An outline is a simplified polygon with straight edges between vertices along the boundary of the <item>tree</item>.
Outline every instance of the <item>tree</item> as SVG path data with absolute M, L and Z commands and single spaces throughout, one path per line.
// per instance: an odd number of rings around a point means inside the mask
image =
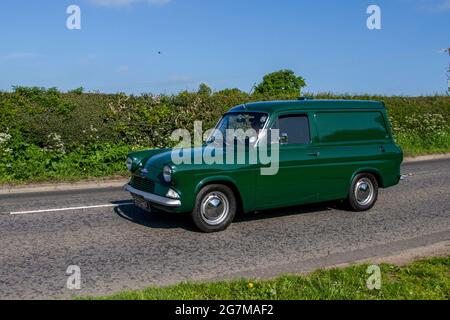
M 282 70 L 265 75 L 262 82 L 254 89 L 256 93 L 270 96 L 274 96 L 284 94 L 301 94 L 301 89 L 306 86 L 305 80 L 301 77 L 297 77 L 292 70 Z
M 233 96 L 246 95 L 246 93 L 237 88 L 232 88 L 234 89 L 224 89 L 220 91 L 217 92 L 218 95 L 229 96 Z
M 210 96 L 212 94 L 212 90 L 207 84 L 203 83 L 201 84 L 200 85 L 198 90 L 198 94 L 203 95 Z
M 84 91 L 84 87 L 81 86 L 81 87 L 71 90 L 67 93 L 69 93 L 81 95 Z

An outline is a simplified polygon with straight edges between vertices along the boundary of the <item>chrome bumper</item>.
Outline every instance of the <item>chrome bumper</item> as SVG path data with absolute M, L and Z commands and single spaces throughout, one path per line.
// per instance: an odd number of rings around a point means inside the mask
M 155 204 L 167 207 L 176 208 L 181 206 L 181 202 L 180 200 L 172 199 L 156 195 L 138 190 L 134 188 L 127 184 L 127 185 L 124 186 L 124 189 L 132 194 L 142 197 L 147 201 L 148 201 Z

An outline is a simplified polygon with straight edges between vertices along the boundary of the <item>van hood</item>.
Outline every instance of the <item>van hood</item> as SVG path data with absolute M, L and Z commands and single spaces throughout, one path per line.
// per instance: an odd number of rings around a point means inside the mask
M 162 169 L 166 165 L 170 165 L 170 166 L 174 165 L 172 158 L 172 153 L 173 149 L 164 149 L 148 158 L 145 164 L 145 167 L 152 167 L 158 169 Z M 187 156 L 186 153 L 189 153 L 189 158 L 192 162 L 194 158 L 194 154 L 199 154 L 203 155 L 204 151 L 206 147 L 199 147 L 195 148 L 177 150 L 177 156 L 180 157 Z
M 162 169 L 165 165 L 171 165 L 173 164 L 171 158 L 172 150 L 174 149 L 164 149 L 159 153 L 154 155 L 147 160 L 145 164 L 145 167 L 153 167 L 158 169 Z

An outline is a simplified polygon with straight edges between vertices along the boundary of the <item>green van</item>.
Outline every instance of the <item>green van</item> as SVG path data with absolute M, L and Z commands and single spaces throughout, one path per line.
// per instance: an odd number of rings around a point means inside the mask
M 261 174 L 262 170 L 273 164 L 259 162 L 253 163 L 174 163 L 174 149 L 151 150 L 130 153 L 126 165 L 133 175 L 125 189 L 131 193 L 137 206 L 148 211 L 182 212 L 190 213 L 195 224 L 202 232 L 214 232 L 226 229 L 232 222 L 237 211 L 248 212 L 335 200 L 345 199 L 352 210 L 363 211 L 371 209 L 376 204 L 379 188 L 387 188 L 398 184 L 401 176 L 400 167 L 403 160 L 403 152 L 394 142 L 385 107 L 382 102 L 370 101 L 318 100 L 299 99 L 298 101 L 283 101 L 251 103 L 235 107 L 225 114 L 216 127 L 217 131 L 237 126 L 256 130 L 258 136 L 246 140 L 244 149 L 234 148 L 233 152 L 248 153 L 273 144 L 278 153 L 276 174 Z M 205 151 L 214 140 L 210 138 L 203 146 L 189 150 L 193 153 Z M 270 133 L 278 131 L 275 141 Z M 222 148 L 224 158 L 228 149 Z

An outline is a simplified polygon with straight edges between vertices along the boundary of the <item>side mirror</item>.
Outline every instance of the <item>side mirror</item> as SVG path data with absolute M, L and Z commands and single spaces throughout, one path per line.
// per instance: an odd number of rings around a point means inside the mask
M 280 144 L 284 145 L 288 144 L 288 134 L 286 133 L 282 133 L 280 139 Z
M 207 139 L 206 144 L 211 144 L 215 142 L 216 141 L 216 137 L 213 135 L 211 136 L 210 136 L 208 140 Z

